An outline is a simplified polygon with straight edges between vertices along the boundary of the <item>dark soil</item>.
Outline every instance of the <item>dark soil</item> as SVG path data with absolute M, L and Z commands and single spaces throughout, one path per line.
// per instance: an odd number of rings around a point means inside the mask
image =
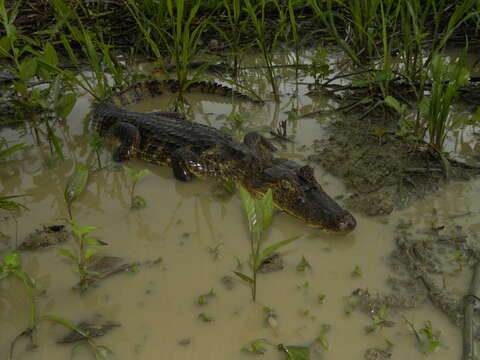
M 420 199 L 430 192 L 440 189 L 445 180 L 468 180 L 480 173 L 480 167 L 470 166 L 453 160 L 445 159 L 424 144 L 416 144 L 397 134 L 396 120 L 383 117 L 363 119 L 349 115 L 345 120 L 335 122 L 327 126 L 327 130 L 330 136 L 325 140 L 320 140 L 315 143 L 316 153 L 310 157 L 311 161 L 319 163 L 327 170 L 344 181 L 348 188 L 353 193 L 346 201 L 346 205 L 349 209 L 369 215 L 383 215 L 391 213 L 394 209 L 402 207 L 412 200 Z

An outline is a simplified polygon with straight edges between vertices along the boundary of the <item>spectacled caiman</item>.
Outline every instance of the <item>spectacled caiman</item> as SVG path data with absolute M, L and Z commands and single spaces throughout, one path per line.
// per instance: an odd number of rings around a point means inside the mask
M 320 228 L 328 232 L 347 233 L 355 228 L 356 222 L 353 216 L 337 204 L 331 197 L 326 194 L 315 178 L 313 168 L 307 165 L 302 165 L 287 159 L 275 157 L 273 153 L 276 149 L 266 138 L 255 132 L 246 134 L 242 143 L 238 143 L 230 136 L 212 127 L 189 121 L 181 113 L 165 111 L 146 113 L 133 112 L 123 108 L 127 105 L 141 101 L 148 97 L 155 97 L 165 93 L 177 92 L 180 88 L 178 82 L 171 80 L 159 81 L 154 80 L 136 84 L 124 91 L 97 103 L 94 108 L 93 129 L 103 136 L 113 137 L 121 144 L 114 150 L 113 157 L 114 161 L 123 161 L 133 158 L 139 158 L 153 163 L 171 167 L 176 179 L 183 181 L 189 181 L 194 177 L 233 181 L 240 184 L 257 196 L 272 189 L 273 201 L 278 208 L 300 219 L 311 226 Z M 189 85 L 187 92 L 203 92 L 254 100 L 248 96 L 225 86 L 208 82 L 197 82 Z

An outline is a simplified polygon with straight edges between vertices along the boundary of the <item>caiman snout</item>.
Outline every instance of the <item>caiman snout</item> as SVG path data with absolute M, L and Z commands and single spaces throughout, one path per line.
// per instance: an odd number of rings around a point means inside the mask
M 347 213 L 339 220 L 338 225 L 338 232 L 343 234 L 348 233 L 354 230 L 357 224 L 357 223 L 355 219 L 351 214 Z

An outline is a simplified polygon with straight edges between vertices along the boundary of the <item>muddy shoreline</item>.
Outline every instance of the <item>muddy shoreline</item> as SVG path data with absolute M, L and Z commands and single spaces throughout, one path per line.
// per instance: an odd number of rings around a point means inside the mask
M 325 140 L 317 140 L 314 145 L 315 154 L 309 157 L 310 161 L 317 163 L 344 182 L 351 194 L 345 201 L 346 206 L 355 211 L 372 216 L 389 214 L 396 209 L 402 209 L 413 201 L 418 200 L 435 191 L 441 191 L 442 185 L 449 181 L 469 181 L 480 174 L 480 166 L 461 162 L 440 155 L 431 150 L 427 145 L 410 141 L 404 136 L 400 136 L 397 119 L 372 116 L 364 119 L 359 115 L 349 113 L 344 115 L 345 119 L 339 120 L 327 125 L 325 130 L 329 134 Z

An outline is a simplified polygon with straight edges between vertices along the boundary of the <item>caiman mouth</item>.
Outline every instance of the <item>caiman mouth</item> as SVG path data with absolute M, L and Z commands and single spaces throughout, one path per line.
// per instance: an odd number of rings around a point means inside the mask
M 326 232 L 331 233 L 342 235 L 347 234 L 353 231 L 356 227 L 357 223 L 354 217 L 350 213 L 346 213 L 342 218 L 335 221 L 333 227 L 332 225 L 328 226 L 324 224 L 317 223 L 306 221 L 308 226 L 314 228 L 321 229 Z
M 274 195 L 274 200 L 279 208 L 307 224 L 308 226 L 320 229 L 326 232 L 340 234 L 345 234 L 349 233 L 355 229 L 357 223 L 353 215 L 339 205 L 327 194 L 323 190 L 320 185 L 316 185 L 304 190 L 301 197 L 294 199 L 281 195 L 281 191 Z

